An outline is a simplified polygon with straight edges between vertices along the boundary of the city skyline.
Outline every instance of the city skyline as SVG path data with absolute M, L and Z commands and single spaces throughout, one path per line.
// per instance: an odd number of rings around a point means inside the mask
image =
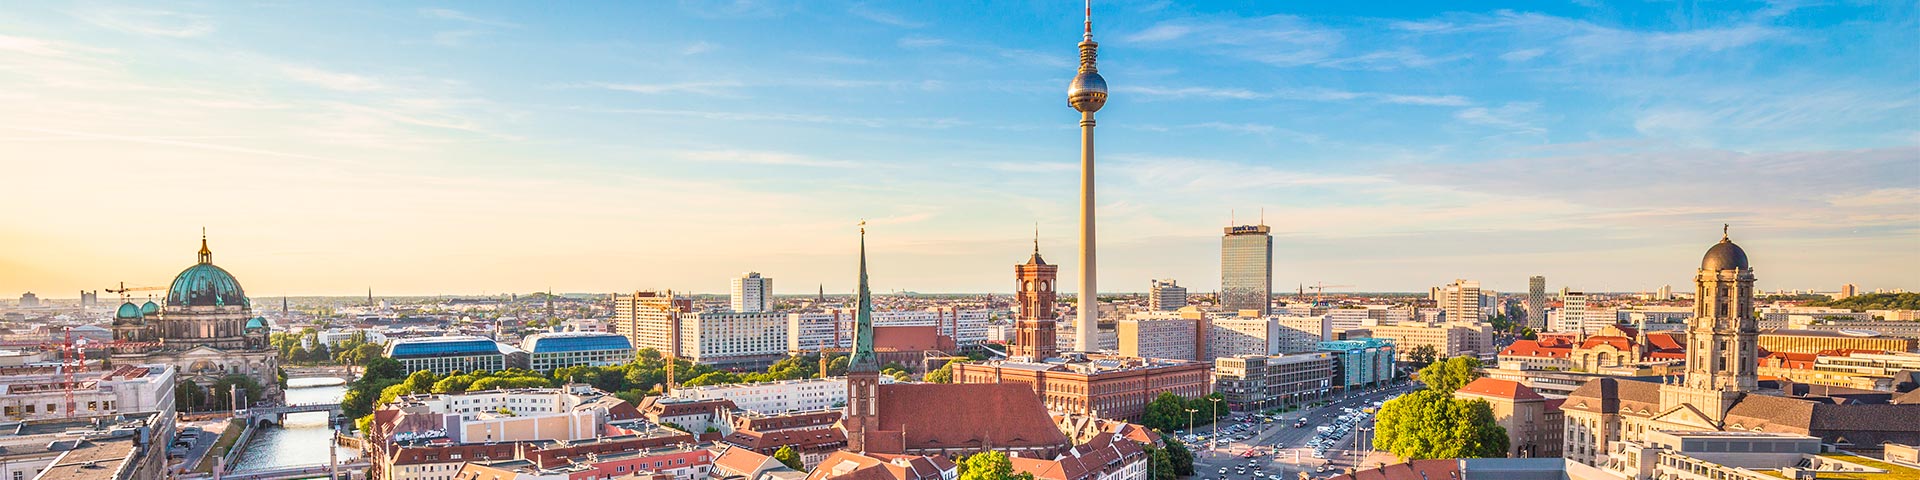
M 10 218 L 0 232 L 0 291 L 35 291 L 50 299 L 115 283 L 155 285 L 187 266 L 196 228 L 210 228 L 212 248 L 256 297 L 389 291 L 397 294 L 678 289 L 717 293 L 734 272 L 761 271 L 798 291 L 851 291 L 844 231 L 860 217 L 888 231 L 874 242 L 876 291 L 1011 292 L 1003 270 L 1025 257 L 1036 220 L 1049 258 L 1072 259 L 1075 142 L 1071 112 L 1061 104 L 1079 31 L 1079 4 L 994 6 L 984 15 L 948 5 L 682 3 L 673 8 L 635 8 L 583 21 L 515 7 L 244 6 L 202 11 L 116 4 L 28 5 L 0 15 L 0 62 L 25 75 L 0 78 L 0 97 L 22 106 L 0 114 L 0 156 L 23 181 L 0 193 Z M 1920 60 L 1912 6 L 1595 7 L 1516 5 L 1527 10 L 1350 12 L 1314 5 L 1295 11 L 1116 2 L 1096 4 L 1103 65 L 1117 95 L 1102 115 L 1102 291 L 1145 291 L 1149 279 L 1174 278 L 1198 293 L 1218 288 L 1218 228 L 1263 209 L 1274 234 L 1274 290 L 1317 281 L 1355 285 L 1354 291 L 1418 291 L 1462 277 L 1503 292 L 1522 292 L 1530 274 L 1579 291 L 1649 291 L 1690 277 L 1683 268 L 1724 222 L 1756 258 L 1759 289 L 1917 288 L 1920 268 L 1920 133 L 1912 125 Z M 322 52 L 304 44 L 315 37 L 341 42 Z

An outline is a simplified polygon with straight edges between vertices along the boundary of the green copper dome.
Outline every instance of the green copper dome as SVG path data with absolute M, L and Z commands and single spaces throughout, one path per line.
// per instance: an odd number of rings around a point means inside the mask
M 159 305 L 151 301 L 146 301 L 140 308 L 141 315 L 153 315 L 158 313 L 159 309 Z
M 239 283 L 227 272 L 211 263 L 211 253 L 203 236 L 202 246 L 198 253 L 198 263 L 186 269 L 177 276 L 168 291 L 166 305 L 174 307 L 205 306 L 248 306 L 248 301 Z
M 116 310 L 115 319 L 138 319 L 143 317 L 141 308 L 127 301 Z
M 248 321 L 245 327 L 247 329 L 262 329 L 266 328 L 266 320 L 262 317 L 254 317 Z

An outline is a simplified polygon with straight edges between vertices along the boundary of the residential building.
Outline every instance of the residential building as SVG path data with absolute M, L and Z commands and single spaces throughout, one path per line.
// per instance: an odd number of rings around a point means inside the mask
M 1560 370 L 1573 368 L 1575 364 L 1571 358 L 1574 344 L 1558 341 L 1543 336 L 1540 340 L 1517 340 L 1502 350 L 1497 356 L 1496 368 L 1516 370 Z
M 1801 434 L 1741 431 L 1685 430 L 1656 430 L 1647 432 L 1642 439 L 1615 441 L 1608 453 L 1609 462 L 1602 467 L 1617 478 L 1629 480 L 1762 480 L 1840 478 L 1856 480 L 1890 480 L 1920 476 L 1920 469 L 1840 451 L 1828 451 L 1820 438 Z M 1889 444 L 1889 452 L 1899 444 Z
M 1148 476 L 1149 453 L 1143 444 L 1109 433 L 1101 433 L 1051 460 L 1034 458 L 1010 458 L 1014 472 L 1031 474 L 1034 480 L 1146 480 Z
M 958 465 L 943 455 L 897 455 L 873 452 L 843 451 L 833 452 L 808 473 L 804 480 L 958 480 Z
M 1289 334 L 1297 338 L 1305 335 L 1301 332 L 1281 329 L 1276 318 L 1264 316 L 1252 317 L 1218 317 L 1209 321 L 1206 341 L 1207 351 L 1203 358 L 1209 360 L 1217 358 L 1244 355 L 1272 355 L 1283 352 L 1283 346 L 1289 343 Z
M 737 409 L 760 414 L 776 414 L 798 412 L 816 411 L 843 406 L 847 402 L 845 377 L 799 379 L 774 382 L 717 385 L 675 388 L 666 398 L 682 401 L 713 400 L 728 400 Z M 880 384 L 889 384 L 894 381 L 891 377 L 881 376 Z
M 1396 366 L 1396 345 L 1394 340 L 1381 338 L 1360 338 L 1354 339 L 1320 342 L 1318 351 L 1331 353 L 1336 362 L 1336 380 L 1333 384 L 1339 392 L 1385 385 L 1399 376 Z
M 1560 317 L 1550 330 L 1558 332 L 1583 332 L 1587 326 L 1587 296 L 1582 292 L 1562 290 L 1562 307 L 1559 311 Z
M 1131 357 L 1188 360 L 1196 360 L 1206 353 L 1204 337 L 1195 333 L 1209 323 L 1204 313 L 1190 307 L 1181 313 L 1191 315 L 1140 315 L 1144 313 L 1167 313 L 1158 311 L 1150 312 L 1136 312 L 1127 319 L 1116 322 L 1118 351 L 1121 356 Z
M 1455 398 L 1486 401 L 1491 408 L 1496 423 L 1505 428 L 1509 441 L 1508 457 L 1559 457 L 1562 446 L 1563 416 L 1560 407 L 1565 399 L 1548 399 L 1526 386 L 1513 381 L 1488 378 L 1478 378 L 1453 393 Z
M 1170 392 L 1185 398 L 1201 397 L 1211 393 L 1208 363 L 1179 360 L 1088 355 L 1083 361 L 1038 363 L 1006 361 L 954 364 L 954 382 L 969 384 L 1019 384 L 1039 395 L 1044 406 L 1053 411 L 1115 419 L 1138 419 L 1145 411 L 1146 404 L 1161 393 Z
M 1260 317 L 1270 313 L 1271 303 L 1273 259 L 1272 254 L 1273 242 L 1269 227 L 1265 225 L 1242 225 L 1226 227 L 1222 241 L 1220 306 L 1231 311 L 1256 310 Z
M 1920 321 L 1909 320 L 1843 320 L 1821 319 L 1810 316 L 1797 315 L 1789 317 L 1788 324 L 1784 329 L 1826 332 L 1872 332 L 1883 336 L 1911 339 L 1920 339 Z M 1884 312 L 1900 312 L 1898 311 L 1880 311 Z
M 1401 360 L 1408 360 L 1415 349 L 1423 346 L 1432 347 L 1437 360 L 1457 356 L 1485 357 L 1489 361 L 1498 354 L 1493 348 L 1493 330 L 1490 324 L 1447 321 L 1432 323 L 1408 322 L 1397 324 L 1369 327 L 1372 337 L 1393 340 Z
M 758 312 L 706 311 L 679 315 L 679 327 L 678 356 L 697 363 L 711 365 L 719 368 L 750 369 L 762 368 L 788 356 L 789 315 L 778 312 Z
M 416 416 L 430 419 L 423 430 L 435 431 L 452 443 L 475 443 L 550 440 L 583 440 L 600 436 L 609 421 L 637 418 L 641 415 L 636 408 L 611 394 L 577 383 L 564 388 L 533 388 L 479 391 L 456 394 L 421 394 L 404 396 L 385 406 L 381 410 L 396 410 L 400 418 Z M 400 422 L 390 434 L 410 432 L 415 423 Z
M 668 356 L 679 356 L 682 325 L 679 317 L 693 310 L 693 299 L 668 291 L 636 291 L 630 294 L 614 294 L 611 326 L 614 333 L 627 336 L 636 349 L 652 349 Z
M 1757 334 L 1758 347 L 1770 352 L 1815 353 L 1831 350 L 1859 350 L 1905 352 L 1916 351 L 1916 339 L 1890 336 L 1867 330 L 1806 330 L 1779 329 Z
M 988 333 L 992 312 L 986 309 L 959 309 L 948 307 L 931 307 L 927 309 L 879 311 L 872 312 L 874 325 L 878 327 L 908 327 L 931 326 L 938 327 L 940 336 L 950 338 L 957 349 L 974 348 L 989 341 Z M 815 312 L 792 313 L 787 315 L 787 351 L 793 354 L 815 353 L 824 350 L 851 350 L 853 339 L 852 334 L 856 311 L 852 309 L 828 309 Z
M 1457 279 L 1445 286 L 1433 287 L 1430 292 L 1430 297 L 1445 314 L 1447 320 L 1458 322 L 1475 322 L 1483 320 L 1481 282 L 1461 279 Z
M 636 357 L 635 350 L 627 337 L 611 333 L 575 332 L 533 334 L 527 337 L 522 345 L 528 356 L 529 369 L 540 372 L 550 372 L 556 369 L 574 366 L 604 366 L 625 364 L 634 361 Z
M 1812 354 L 1785 352 L 1770 352 L 1759 360 L 1759 371 L 1761 375 L 1778 377 L 1798 383 L 1834 386 L 1873 391 L 1896 391 L 1902 384 L 1920 383 L 1920 353 L 1849 350 L 1831 350 Z
M 445 375 L 455 372 L 495 371 L 510 368 L 526 368 L 526 356 L 524 352 L 491 339 L 474 336 L 442 336 L 400 339 L 387 345 L 386 356 L 398 361 L 410 372 L 425 370 L 431 371 L 437 375 Z
M 1159 311 L 1175 311 L 1188 305 L 1188 289 L 1177 285 L 1177 281 L 1172 279 L 1165 280 L 1152 280 L 1148 296 L 1149 309 Z
M 1274 316 L 1281 338 L 1279 349 L 1276 353 L 1292 353 L 1311 352 L 1317 349 L 1318 343 L 1327 340 L 1334 340 L 1334 329 L 1330 314 L 1322 315 Z
M 732 278 L 730 282 L 730 307 L 733 312 L 753 313 L 770 311 L 774 309 L 774 297 L 771 277 L 763 277 L 759 272 L 747 272 L 741 276 Z
M 1275 356 L 1259 355 L 1244 355 L 1214 359 L 1215 391 L 1222 395 L 1228 407 L 1234 410 L 1262 410 L 1275 407 L 1292 407 L 1323 399 L 1332 394 L 1340 381 L 1337 368 L 1339 363 L 1332 352 L 1311 352 Z
M 824 410 L 770 414 L 742 412 L 728 414 L 726 424 L 719 431 L 725 433 L 724 442 L 762 454 L 772 455 L 783 448 L 790 448 L 800 455 L 803 465 L 807 467 L 817 466 L 831 454 L 847 446 L 847 439 L 844 431 L 834 428 L 843 413 L 839 407 Z
M 1664 301 L 1673 299 L 1672 286 L 1669 284 L 1663 285 L 1656 291 L 1655 299 L 1659 301 Z
M 714 459 L 719 457 L 724 447 L 709 443 L 683 443 L 551 459 L 492 459 L 469 462 L 459 466 L 452 474 L 441 479 L 426 478 L 421 480 L 593 480 L 619 478 L 659 480 L 707 480 L 711 476 Z
M 173 478 L 168 467 L 167 443 L 173 435 L 171 412 L 162 417 L 158 412 L 66 417 L 23 424 L 11 423 L 7 435 L 0 435 L 0 478 L 22 480 L 160 480 Z

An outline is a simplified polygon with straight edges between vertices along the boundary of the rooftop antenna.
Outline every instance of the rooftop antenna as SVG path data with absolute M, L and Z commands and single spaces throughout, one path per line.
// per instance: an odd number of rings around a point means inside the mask
M 1264 219 L 1264 207 L 1260 207 L 1260 225 L 1265 226 Z

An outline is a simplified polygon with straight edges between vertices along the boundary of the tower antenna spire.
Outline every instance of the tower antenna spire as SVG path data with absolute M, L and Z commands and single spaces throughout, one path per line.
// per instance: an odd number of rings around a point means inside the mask
M 1085 24 L 1084 37 L 1087 39 L 1091 39 L 1091 0 L 1085 0 Z
M 1039 231 L 1038 222 L 1035 222 L 1034 226 L 1034 230 L 1033 249 L 1035 255 L 1038 255 L 1038 249 Z

